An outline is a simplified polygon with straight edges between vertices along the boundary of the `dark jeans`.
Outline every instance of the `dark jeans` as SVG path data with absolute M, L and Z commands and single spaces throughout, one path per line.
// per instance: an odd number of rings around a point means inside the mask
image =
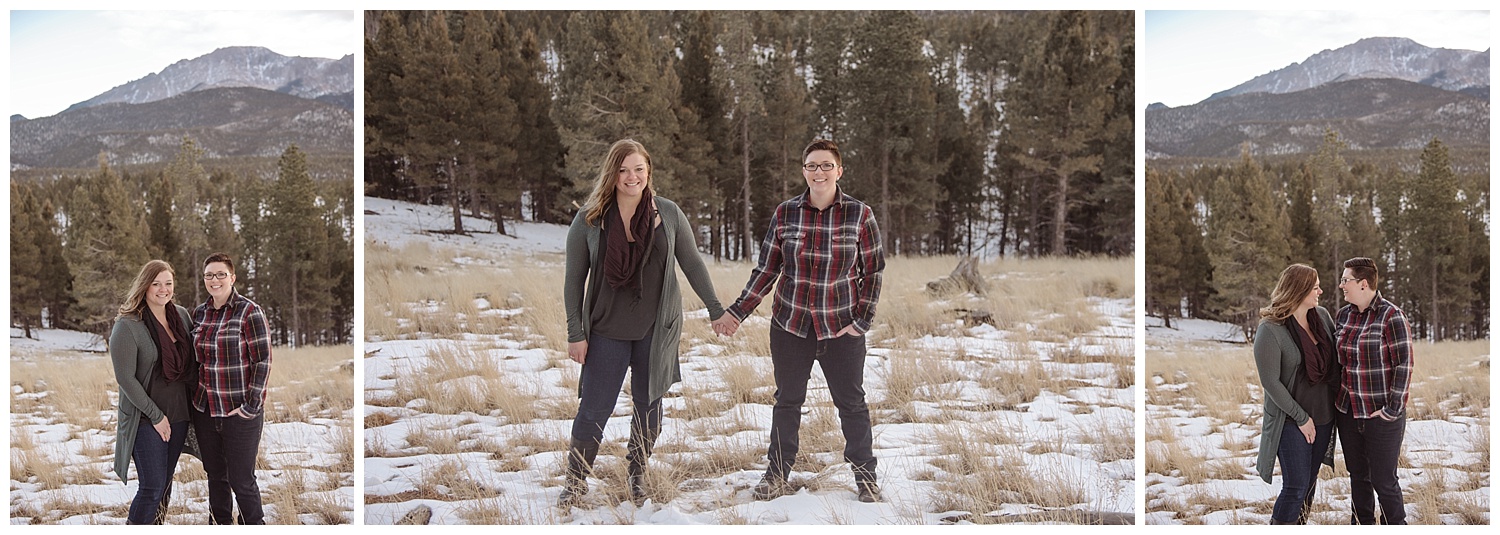
M 234 524 L 233 506 L 236 501 L 240 509 L 239 524 L 264 524 L 261 496 L 254 471 L 264 422 L 264 413 L 248 419 L 237 416 L 213 417 L 193 409 L 192 420 L 197 436 L 203 466 L 207 474 L 211 522 L 217 524 Z
M 863 388 L 863 378 L 866 350 L 865 337 L 851 335 L 825 340 L 798 337 L 772 324 L 770 342 L 776 388 L 766 475 L 785 479 L 795 460 L 799 447 L 801 408 L 806 398 L 807 386 L 814 362 L 818 363 L 826 379 L 833 402 L 838 411 L 845 440 L 844 460 L 851 463 L 857 481 L 875 481 L 876 460 L 873 454 L 871 422 Z
M 127 522 L 131 524 L 154 524 L 159 505 L 168 489 L 185 442 L 189 423 L 187 421 L 171 423 L 170 441 L 163 441 L 152 425 L 141 418 L 131 454 L 137 468 L 138 490 L 129 508 Z
M 1380 418 L 1358 419 L 1343 413 L 1338 413 L 1335 418 L 1343 445 L 1345 459 L 1351 482 L 1351 499 L 1355 513 L 1350 523 L 1359 524 L 1376 524 L 1374 510 L 1377 496 L 1382 515 L 1379 523 L 1399 525 L 1406 524 L 1403 496 L 1398 479 L 1397 464 L 1404 436 L 1405 416 L 1389 422 Z
M 1283 486 L 1273 508 L 1272 518 L 1278 522 L 1290 524 L 1298 521 L 1304 504 L 1310 504 L 1316 485 L 1317 477 L 1328 448 L 1335 422 L 1315 426 L 1314 442 L 1309 444 L 1295 423 L 1287 418 L 1280 439 L 1277 456 L 1281 465 Z
M 644 339 L 637 341 L 622 341 L 596 335 L 589 336 L 587 354 L 580 373 L 580 405 L 571 430 L 573 439 L 591 444 L 597 444 L 602 440 L 604 427 L 613 411 L 628 369 L 631 377 L 631 393 L 634 406 L 633 418 L 635 425 L 643 425 L 648 429 L 657 430 L 661 429 L 661 399 L 649 400 L 650 356 L 652 336 L 649 332 Z

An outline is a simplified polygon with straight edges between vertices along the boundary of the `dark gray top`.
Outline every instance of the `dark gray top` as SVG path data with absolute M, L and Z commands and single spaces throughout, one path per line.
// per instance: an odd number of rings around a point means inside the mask
M 149 395 L 152 399 L 170 423 L 189 421 L 190 394 L 188 381 L 182 380 L 171 382 L 167 382 L 162 371 L 158 368 L 152 376 Z M 190 378 L 196 380 L 196 373 Z M 144 413 L 141 419 L 146 419 Z
M 625 341 L 636 341 L 644 339 L 656 321 L 656 316 L 661 300 L 663 283 L 667 272 L 666 233 L 663 225 L 658 224 L 654 229 L 655 237 L 643 265 L 638 272 L 640 289 L 629 286 L 617 290 L 608 284 L 601 284 L 590 313 L 593 333 L 616 340 Z M 602 232 L 601 243 L 607 245 L 609 232 Z M 619 224 L 618 219 L 609 223 Z
M 1290 388 L 1292 397 L 1304 410 L 1316 425 L 1325 425 L 1333 420 L 1333 392 L 1328 383 L 1312 384 L 1307 380 L 1305 371 L 1299 369 Z

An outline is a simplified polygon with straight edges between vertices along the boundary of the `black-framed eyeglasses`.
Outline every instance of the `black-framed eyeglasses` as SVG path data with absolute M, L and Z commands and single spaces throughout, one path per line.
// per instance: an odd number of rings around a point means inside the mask
M 1341 284 L 1351 283 L 1362 279 L 1350 278 L 1345 277 L 1340 279 L 1340 284 Z
M 210 273 L 203 273 L 203 280 L 219 280 L 224 279 L 230 276 L 229 272 L 214 272 Z
M 834 170 L 839 165 L 829 162 L 826 162 L 818 164 L 805 164 L 802 166 L 803 170 L 808 172 L 823 171 L 825 172 Z

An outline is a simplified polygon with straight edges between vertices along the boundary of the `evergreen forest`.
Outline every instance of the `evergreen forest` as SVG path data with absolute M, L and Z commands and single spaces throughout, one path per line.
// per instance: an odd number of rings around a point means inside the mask
M 1351 151 L 1336 131 L 1327 130 L 1318 152 L 1259 162 L 1246 153 L 1238 162 L 1154 164 L 1146 169 L 1145 194 L 1146 313 L 1162 319 L 1169 328 L 1175 318 L 1206 318 L 1238 324 L 1249 340 L 1282 270 L 1291 263 L 1304 263 L 1318 270 L 1323 294 L 1319 303 L 1333 312 L 1346 304 L 1336 287 L 1346 259 L 1359 256 L 1375 259 L 1379 268 L 1379 293 L 1405 311 L 1416 337 L 1431 340 L 1487 339 L 1489 322 L 1489 178 L 1487 158 L 1465 157 L 1462 162 L 1451 161 L 1449 148 L 1439 139 L 1430 139 L 1421 151 Z
M 979 12 L 723 12 L 500 12 L 365 11 L 365 195 L 452 207 L 451 232 L 512 232 L 515 220 L 567 224 L 584 200 L 605 151 L 616 139 L 635 138 L 652 153 L 656 191 L 681 205 L 698 230 L 699 249 L 721 260 L 748 259 L 757 248 L 776 204 L 802 192 L 801 151 L 813 138 L 839 142 L 847 169 L 840 186 L 875 209 L 889 255 L 1131 255 L 1134 247 L 1134 17 L 1131 11 Z M 462 214 L 493 222 L 482 229 L 465 228 Z
M 278 158 L 219 160 L 210 158 L 192 137 L 182 137 L 175 159 L 162 165 L 118 168 L 101 153 L 95 170 L 57 171 L 13 177 L 11 184 L 11 322 L 31 338 L 36 327 L 76 329 L 107 336 L 132 281 L 148 259 L 164 259 L 174 267 L 176 302 L 191 310 L 209 298 L 201 279 L 203 259 L 213 252 L 226 252 L 235 258 L 236 290 L 262 306 L 269 320 L 273 344 L 294 346 L 350 343 L 353 320 L 353 183 L 351 166 L 310 158 L 295 145 L 288 145 Z

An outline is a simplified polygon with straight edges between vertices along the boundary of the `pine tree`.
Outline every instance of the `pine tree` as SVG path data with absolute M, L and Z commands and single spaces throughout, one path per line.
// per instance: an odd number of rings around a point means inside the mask
M 151 185 L 148 195 L 148 223 L 149 233 L 148 250 L 153 258 L 165 260 L 176 269 L 180 270 L 188 266 L 183 255 L 180 236 L 173 224 L 173 199 L 175 195 L 172 181 L 163 172 Z
M 565 150 L 550 114 L 552 98 L 547 86 L 542 83 L 547 71 L 538 39 L 533 30 L 527 28 L 522 35 L 518 52 L 519 68 L 505 73 L 511 77 L 512 98 L 517 104 L 516 152 L 521 156 L 517 161 L 516 175 L 525 179 L 530 201 L 530 211 L 534 220 L 553 223 L 565 223 L 570 220 L 564 199 L 569 184 L 562 172 Z
M 137 205 L 131 202 L 120 176 L 109 167 L 105 155 L 99 156 L 99 169 L 75 189 L 70 206 L 65 248 L 67 263 L 75 271 L 74 289 L 80 323 L 86 330 L 102 335 L 107 333 L 126 292 L 135 276 L 150 257 L 144 242 L 148 234 L 143 214 Z
M 398 98 L 401 125 L 395 129 L 406 133 L 401 145 L 402 153 L 410 159 L 413 179 L 435 197 L 446 201 L 451 210 L 453 220 L 452 233 L 464 233 L 462 205 L 469 186 L 457 168 L 460 142 L 463 138 L 464 114 L 470 112 L 468 105 L 472 89 L 471 80 L 465 76 L 449 32 L 449 23 L 446 12 L 434 12 L 425 22 L 413 28 L 409 35 L 415 45 L 408 51 L 402 68 L 403 76 L 393 81 Z
M 853 128 L 849 149 L 859 163 L 845 171 L 841 186 L 857 196 L 866 195 L 875 209 L 877 220 L 888 225 L 882 234 L 888 254 L 901 254 L 895 238 L 904 233 L 921 233 L 919 225 L 926 226 L 927 217 L 893 219 L 896 209 L 892 203 L 914 204 L 923 216 L 930 213 L 934 190 L 930 185 L 934 173 L 930 166 L 923 167 L 923 144 L 931 143 L 930 120 L 934 113 L 935 105 L 929 61 L 922 53 L 921 32 L 925 25 L 909 11 L 881 11 L 865 14 L 855 28 L 850 45 L 852 67 L 849 73 L 848 87 L 854 96 L 848 111 Z
M 556 77 L 557 95 L 552 115 L 566 148 L 566 174 L 573 180 L 575 200 L 581 204 L 611 143 L 621 139 L 632 138 L 642 143 L 653 156 L 652 179 L 657 192 L 691 206 L 693 200 L 676 195 L 682 187 L 678 183 L 679 162 L 673 141 L 679 133 L 678 111 L 674 102 L 681 90 L 675 70 L 670 43 L 652 39 L 651 28 L 639 12 L 574 12 L 569 18 L 559 51 L 560 69 Z M 687 176 L 682 180 L 703 181 L 701 176 Z
M 213 244 L 208 241 L 208 228 L 215 223 L 207 219 L 205 214 L 213 205 L 208 202 L 213 186 L 208 180 L 209 175 L 201 165 L 204 151 L 192 138 L 183 136 L 178 152 L 163 172 L 163 179 L 169 183 L 166 187 L 173 191 L 171 228 L 179 237 L 167 259 L 177 269 L 184 269 L 179 264 L 190 264 L 205 258 L 212 253 Z M 178 288 L 179 297 L 190 302 L 200 302 L 208 297 L 202 284 L 192 284 Z
M 40 326 L 43 308 L 41 272 L 55 267 L 43 265 L 39 241 L 40 235 L 43 231 L 40 209 L 30 189 L 14 179 L 11 184 L 10 232 L 11 236 L 10 264 L 11 272 L 10 300 L 12 325 L 20 323 L 26 338 L 32 338 L 32 328 Z
M 1178 267 L 1183 263 L 1181 239 L 1178 234 L 1179 226 L 1177 215 L 1179 194 L 1170 178 L 1154 169 L 1148 169 L 1146 173 L 1145 188 L 1146 209 L 1145 214 L 1145 264 L 1146 306 L 1148 313 L 1161 317 L 1166 327 L 1171 329 L 1171 318 L 1178 316 L 1182 299 L 1181 271 Z
M 1467 251 L 1469 226 L 1459 194 L 1458 180 L 1451 167 L 1446 146 L 1435 138 L 1422 151 L 1419 174 L 1410 196 L 1411 207 L 1409 211 L 1413 252 L 1410 267 L 1423 285 L 1413 288 L 1401 288 L 1403 292 L 1421 293 L 1427 296 L 1425 309 L 1417 312 L 1417 328 L 1433 340 L 1446 339 L 1452 323 L 1462 325 L 1466 320 L 1450 317 L 1475 274 L 1470 271 Z
M 511 97 L 510 78 L 507 73 L 519 68 L 519 59 L 505 16 L 498 12 L 466 12 L 463 18 L 463 32 L 459 50 L 461 76 L 468 79 L 470 89 L 461 118 L 456 150 L 465 182 L 488 201 L 485 208 L 489 209 L 498 233 L 507 234 L 504 222 L 507 213 L 515 212 L 520 196 L 521 178 L 513 174 L 518 156 L 515 148 L 516 138 L 517 106 Z
M 269 211 L 264 222 L 267 231 L 265 275 L 273 282 L 262 286 L 270 292 L 266 300 L 267 309 L 280 318 L 279 340 L 298 347 L 309 343 L 313 333 L 328 327 L 327 320 L 333 294 L 328 290 L 334 285 L 326 268 L 333 251 L 327 238 L 327 224 L 320 206 L 322 198 L 308 173 L 305 154 L 294 143 L 284 151 L 278 163 L 278 175 L 268 203 Z
M 722 32 L 717 40 L 722 51 L 722 74 L 733 134 L 733 149 L 724 151 L 737 156 L 736 165 L 726 167 L 735 169 L 739 178 L 738 191 L 738 204 L 740 220 L 738 241 L 740 246 L 735 258 L 749 258 L 752 249 L 758 246 L 752 223 L 752 160 L 755 156 L 752 146 L 759 141 L 754 135 L 766 115 L 766 104 L 757 80 L 761 59 L 760 44 L 755 33 L 759 16 L 746 12 L 727 13 Z
M 1216 180 L 1208 196 L 1209 215 L 1206 247 L 1213 269 L 1215 295 L 1212 302 L 1220 318 L 1240 325 L 1248 342 L 1257 322 L 1257 310 L 1265 305 L 1280 273 L 1289 263 L 1290 246 L 1286 238 L 1290 223 L 1282 206 L 1285 201 L 1276 198 L 1261 167 L 1245 154 L 1240 163 Z

